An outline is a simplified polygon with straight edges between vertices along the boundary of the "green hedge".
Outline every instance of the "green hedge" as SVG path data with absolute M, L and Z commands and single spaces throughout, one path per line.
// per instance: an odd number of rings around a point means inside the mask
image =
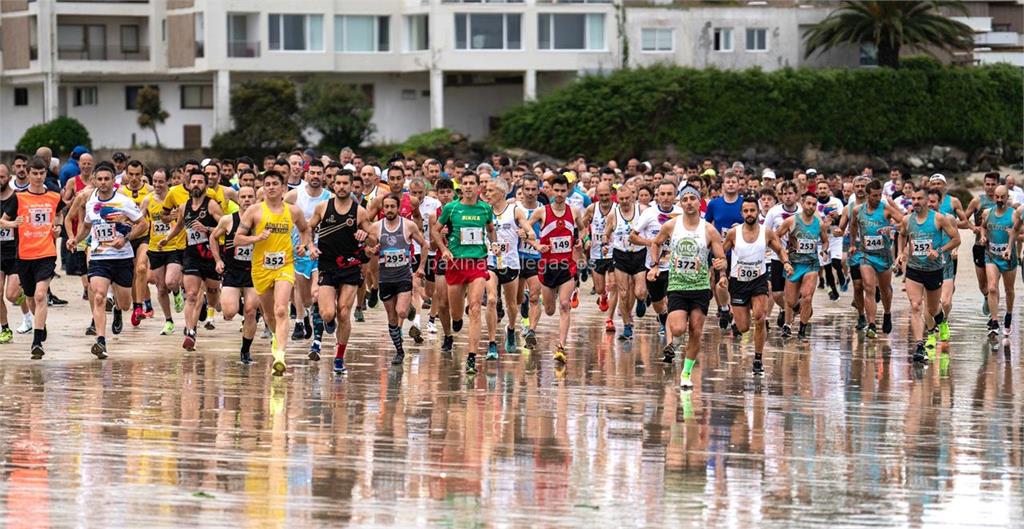
M 91 139 L 87 130 L 81 122 L 69 117 L 59 117 L 49 122 L 41 123 L 28 128 L 16 145 L 17 151 L 32 156 L 39 147 L 46 146 L 50 148 L 54 156 L 66 157 L 76 146 L 80 145 L 91 148 Z
M 766 73 L 756 69 L 744 71 L 698 70 L 667 66 L 622 70 L 605 77 L 586 77 L 537 101 L 511 110 L 502 117 L 497 139 L 502 143 L 562 157 L 580 153 L 604 159 L 639 154 L 671 144 L 682 152 L 738 151 L 753 145 L 771 146 L 795 154 L 808 143 L 862 153 L 887 153 L 896 147 L 914 147 L 933 144 L 953 145 L 968 150 L 1001 142 L 1020 145 L 1024 128 L 1024 71 L 1009 65 L 998 65 L 974 68 L 858 69 L 787 69 Z

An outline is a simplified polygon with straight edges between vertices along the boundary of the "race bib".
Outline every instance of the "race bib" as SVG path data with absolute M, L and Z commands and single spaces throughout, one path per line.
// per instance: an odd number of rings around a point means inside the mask
M 818 241 L 815 239 L 798 238 L 797 241 L 797 253 L 799 254 L 810 255 L 816 253 L 817 249 L 817 245 Z
M 41 208 L 38 207 L 29 209 L 29 224 L 35 226 L 44 226 L 52 224 L 52 212 L 50 208 Z
M 572 242 L 570 236 L 561 236 L 559 237 L 552 237 L 550 240 L 551 253 L 556 254 L 567 253 L 571 252 Z
M 672 263 L 676 271 L 684 273 L 693 272 L 697 272 L 699 269 L 697 258 L 681 256 L 673 259 Z
M 153 234 L 161 236 L 166 236 L 170 231 L 170 225 L 158 220 L 154 220 L 152 225 L 153 227 Z
M 997 243 L 989 242 L 988 247 L 988 252 L 994 255 L 1000 256 L 1006 251 L 1008 247 L 1008 243 Z
M 387 268 L 395 268 L 407 266 L 409 262 L 408 257 L 408 253 L 400 250 L 385 250 L 382 254 L 383 265 Z
M 187 245 L 192 246 L 202 244 L 208 242 L 208 235 L 206 232 L 195 230 L 191 228 L 187 228 Z
M 479 227 L 462 227 L 460 230 L 460 244 L 465 245 L 478 245 L 483 244 L 483 229 Z
M 254 245 L 250 244 L 251 245 L 239 246 L 234 247 L 234 259 L 237 261 L 251 262 L 252 260 Z
M 108 243 L 114 240 L 115 230 L 113 225 L 108 223 L 97 223 L 92 226 L 92 238 L 100 243 Z
M 504 241 L 498 241 L 495 247 L 498 254 L 504 254 L 508 252 L 509 248 L 509 244 Z
M 595 232 L 592 238 L 592 245 L 596 246 L 599 245 L 604 245 L 606 242 L 604 233 L 597 233 Z
M 865 236 L 863 238 L 865 251 L 878 251 L 883 250 L 884 244 L 883 237 L 879 235 L 871 236 Z
M 270 270 L 275 270 L 281 268 L 285 265 L 285 252 L 268 252 L 264 254 L 263 267 Z
M 761 266 L 759 263 L 743 263 L 741 262 L 736 264 L 736 277 L 739 281 L 748 282 L 756 279 L 762 275 Z
M 931 239 L 911 239 L 911 251 L 913 257 L 926 257 L 932 249 L 932 243 Z
M 14 240 L 14 230 L 11 228 L 0 228 L 0 242 L 10 242 Z

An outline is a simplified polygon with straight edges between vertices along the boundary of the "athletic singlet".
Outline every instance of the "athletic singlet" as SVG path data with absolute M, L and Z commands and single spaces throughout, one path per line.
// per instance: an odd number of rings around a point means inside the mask
M 405 219 L 399 216 L 399 223 L 397 229 L 393 231 L 387 229 L 387 219 L 379 220 L 380 230 L 380 253 L 378 260 L 380 274 L 379 283 L 399 283 L 411 280 L 412 276 L 410 253 L 411 246 L 404 232 L 404 226 Z
M 611 245 L 613 250 L 617 250 L 625 252 L 636 252 L 644 249 L 642 246 L 633 244 L 629 242 L 629 237 L 633 227 L 640 214 L 640 208 L 639 204 L 634 203 L 632 215 L 628 220 L 622 215 L 622 211 L 618 203 L 615 207 L 616 223 L 612 233 Z
M 1013 226 L 1013 219 L 1014 209 L 1007 207 L 1002 214 L 998 214 L 997 208 L 991 209 L 988 214 L 985 226 L 988 231 L 988 244 L 986 248 L 986 259 L 1005 267 L 1008 262 L 1011 267 L 1016 265 L 1017 253 L 1014 248 L 1016 242 L 1010 240 L 1010 231 Z M 1003 253 L 1010 247 L 1010 260 L 1003 259 Z
M 610 258 L 611 252 L 609 251 L 607 256 L 603 255 L 602 248 L 606 246 L 607 242 L 604 238 L 607 219 L 616 209 L 614 203 L 609 209 L 607 213 L 602 213 L 600 201 L 594 204 L 594 210 L 590 226 L 591 240 L 590 259 L 599 259 Z
M 252 272 L 254 276 L 267 272 L 273 272 L 293 265 L 294 259 L 294 249 L 291 239 L 291 234 L 294 224 L 288 204 L 283 203 L 281 213 L 273 213 L 264 201 L 259 204 L 261 210 L 261 217 L 251 234 L 258 235 L 267 230 L 270 234 L 268 238 L 254 243 L 252 255 Z
M 172 225 L 161 220 L 163 213 L 163 201 L 158 199 L 155 194 L 151 194 L 149 203 L 147 207 L 150 224 L 150 247 L 148 251 L 158 253 L 169 252 L 183 249 L 185 245 L 185 239 L 186 233 L 183 229 L 161 249 L 158 244 L 162 240 L 173 230 Z
M 0 260 L 14 260 L 17 255 L 17 228 L 0 228 Z M 13 220 L 17 217 L 17 199 L 13 191 L 8 198 L 0 200 L 0 216 L 6 213 L 8 217 Z
M 891 254 L 892 241 L 891 234 L 891 228 L 885 217 L 885 211 L 884 204 L 880 203 L 872 213 L 867 210 L 868 204 L 866 203 L 857 208 L 860 242 L 860 250 L 866 254 L 883 256 L 888 258 Z
M 39 194 L 27 190 L 16 193 L 18 202 L 17 209 L 18 215 L 26 220 L 18 226 L 18 258 L 22 260 L 33 260 L 56 256 L 56 250 L 53 229 L 55 219 L 60 208 L 61 200 L 59 193 L 49 191 Z
M 303 214 L 304 218 L 307 222 L 311 219 L 318 204 L 331 199 L 332 197 L 331 193 L 325 189 L 317 196 L 311 196 L 307 191 L 309 187 L 304 187 L 296 193 L 296 205 Z M 291 236 L 293 245 L 298 246 L 301 240 L 297 227 L 293 227 Z M 316 242 L 314 237 L 314 244 Z
M 683 216 L 678 216 L 669 243 L 670 252 L 668 282 L 668 292 L 693 291 L 710 290 L 710 275 L 708 267 L 710 250 L 707 239 L 707 223 L 702 217 L 694 231 L 686 228 Z
M 910 268 L 923 271 L 932 271 L 942 269 L 945 264 L 945 254 L 940 253 L 938 259 L 933 260 L 928 257 L 929 252 L 933 249 L 937 251 L 945 244 L 945 232 L 936 227 L 936 212 L 929 209 L 926 218 L 923 223 L 918 223 L 916 212 L 908 217 L 907 235 L 910 251 L 907 264 Z
M 239 211 L 231 214 L 232 222 L 232 227 L 225 236 L 222 248 L 222 256 L 227 270 L 240 270 L 250 272 L 251 268 L 254 246 L 253 244 L 242 246 L 236 246 L 234 240 L 238 228 L 240 224 L 241 215 Z
M 318 226 L 318 247 L 321 253 L 318 259 L 318 266 L 322 269 L 347 268 L 361 265 L 367 261 L 362 244 L 355 239 L 355 234 L 358 229 L 358 212 L 359 204 L 352 200 L 348 211 L 341 213 L 336 210 L 337 199 L 332 199 L 327 204 L 323 218 Z
M 139 190 L 131 190 L 125 185 L 123 185 L 118 188 L 118 192 L 132 199 L 136 206 L 141 210 L 142 204 L 145 200 L 152 192 L 152 187 L 148 184 L 144 184 Z M 148 235 L 144 232 L 132 240 L 142 239 Z M 144 211 L 143 212 L 148 218 L 148 212 Z
M 794 225 L 789 237 L 787 250 L 792 264 L 819 264 L 819 259 L 817 253 L 821 240 L 820 233 L 821 227 L 820 220 L 816 214 L 810 224 L 804 223 L 802 214 L 794 217 Z
M 732 252 L 730 276 L 744 282 L 754 280 L 766 273 L 766 228 L 756 224 L 758 231 L 757 237 L 753 243 L 748 243 L 744 236 L 744 225 L 736 225 L 734 246 Z
M 576 236 L 575 225 L 571 209 L 566 203 L 564 213 L 560 216 L 556 216 L 551 205 L 545 206 L 545 219 L 540 235 L 540 244 L 548 246 L 548 251 L 542 252 L 541 259 L 542 267 L 545 263 L 554 262 L 572 262 L 572 251 Z
M 194 208 L 191 199 L 185 204 L 183 221 L 186 243 L 185 254 L 194 257 L 212 260 L 213 256 L 209 246 L 209 233 L 193 229 L 191 226 L 195 221 L 211 230 L 216 227 L 217 222 L 209 213 L 210 198 L 204 196 L 198 208 Z
M 497 249 L 497 255 L 490 256 L 488 264 L 497 269 L 511 269 L 516 270 L 520 269 L 518 248 L 520 243 L 518 231 L 519 227 L 515 215 L 517 206 L 513 204 L 507 204 L 501 213 L 494 215 L 493 222 L 495 226 Z
M 521 240 L 519 246 L 519 254 L 522 258 L 529 259 L 540 259 L 540 254 L 534 247 L 524 240 Z M 516 206 L 523 208 L 526 218 L 530 218 L 535 210 L 543 206 L 539 201 L 535 208 L 530 209 L 517 202 Z M 532 226 L 534 233 L 535 239 L 539 239 L 540 233 L 539 223 L 537 223 Z
M 974 221 L 976 226 L 981 226 L 982 224 L 984 212 L 994 208 L 996 205 L 995 201 L 986 194 L 979 195 L 979 206 L 974 215 Z

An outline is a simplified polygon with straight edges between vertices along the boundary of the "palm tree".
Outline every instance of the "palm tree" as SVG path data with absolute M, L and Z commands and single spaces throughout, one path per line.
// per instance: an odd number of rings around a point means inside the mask
M 935 47 L 948 51 L 957 50 L 969 50 L 973 48 L 973 30 L 966 24 L 953 20 L 939 11 L 944 8 L 951 12 L 967 15 L 967 11 L 962 2 L 937 0 L 915 1 L 889 1 L 847 0 L 805 35 L 807 57 L 818 51 L 824 51 L 843 44 L 860 44 L 873 43 L 877 48 L 878 65 L 898 69 L 900 50 L 903 45 L 924 49 Z

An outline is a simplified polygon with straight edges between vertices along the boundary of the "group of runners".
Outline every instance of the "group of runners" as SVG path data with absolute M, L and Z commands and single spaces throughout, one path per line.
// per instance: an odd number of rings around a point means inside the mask
M 286 372 L 289 341 L 303 343 L 309 361 L 320 362 L 325 336 L 335 335 L 334 371 L 343 373 L 353 322 L 365 322 L 364 312 L 383 304 L 396 366 L 405 362 L 405 337 L 422 344 L 426 335 L 438 334 L 442 354 L 453 355 L 456 335 L 465 332 L 464 369 L 471 375 L 484 363 L 525 348 L 537 351 L 539 325 L 558 325 L 557 339 L 548 345 L 557 369 L 571 360 L 572 311 L 580 305 L 581 290 L 592 292 L 608 331 L 624 342 L 634 339 L 634 321 L 650 312 L 664 341 L 663 362 L 671 363 L 682 348 L 681 388 L 693 388 L 691 374 L 700 354 L 712 298 L 722 333 L 753 333 L 753 375 L 764 374 L 763 355 L 772 312 L 778 306 L 777 331 L 782 339 L 810 337 L 816 291 L 825 287 L 832 302 L 850 288 L 860 330 L 868 340 L 892 332 L 893 276 L 901 276 L 908 301 L 912 361 L 922 364 L 939 341 L 948 341 L 962 229 L 974 232 L 972 257 L 991 336 L 1010 332 L 1024 211 L 1014 182 L 994 172 L 984 176 L 984 192 L 965 205 L 949 194 L 943 174 L 911 179 L 895 168 L 884 182 L 870 170 L 826 177 L 809 168 L 780 179 L 769 168 L 757 175 L 741 164 L 652 165 L 633 160 L 595 165 L 580 155 L 563 167 L 512 162 L 499 154 L 471 169 L 461 160 L 411 160 L 398 156 L 377 166 L 345 148 L 336 159 L 301 151 L 266 157 L 260 167 L 251 159 L 187 161 L 175 168 L 150 168 L 123 155 L 94 165 L 90 154 L 78 152 L 79 171 L 55 190 L 49 161 L 43 156 L 18 156 L 11 165 L 0 164 L 0 278 L 6 300 L 24 314 L 19 333 L 32 332 L 31 358 L 44 357 L 49 284 L 56 275 L 59 255 L 66 274 L 83 276 L 83 297 L 91 306 L 91 355 L 108 358 L 107 313 L 111 312 L 109 333 L 121 334 L 125 312 L 134 328 L 157 316 L 153 292 L 163 320 L 159 335 L 175 336 L 180 312 L 182 349 L 201 349 L 200 334 L 214 331 L 218 312 L 225 321 L 241 316 L 240 362 L 254 363 L 252 348 L 262 320 L 276 376 Z M 8 303 L 0 303 L 0 344 L 13 340 Z

